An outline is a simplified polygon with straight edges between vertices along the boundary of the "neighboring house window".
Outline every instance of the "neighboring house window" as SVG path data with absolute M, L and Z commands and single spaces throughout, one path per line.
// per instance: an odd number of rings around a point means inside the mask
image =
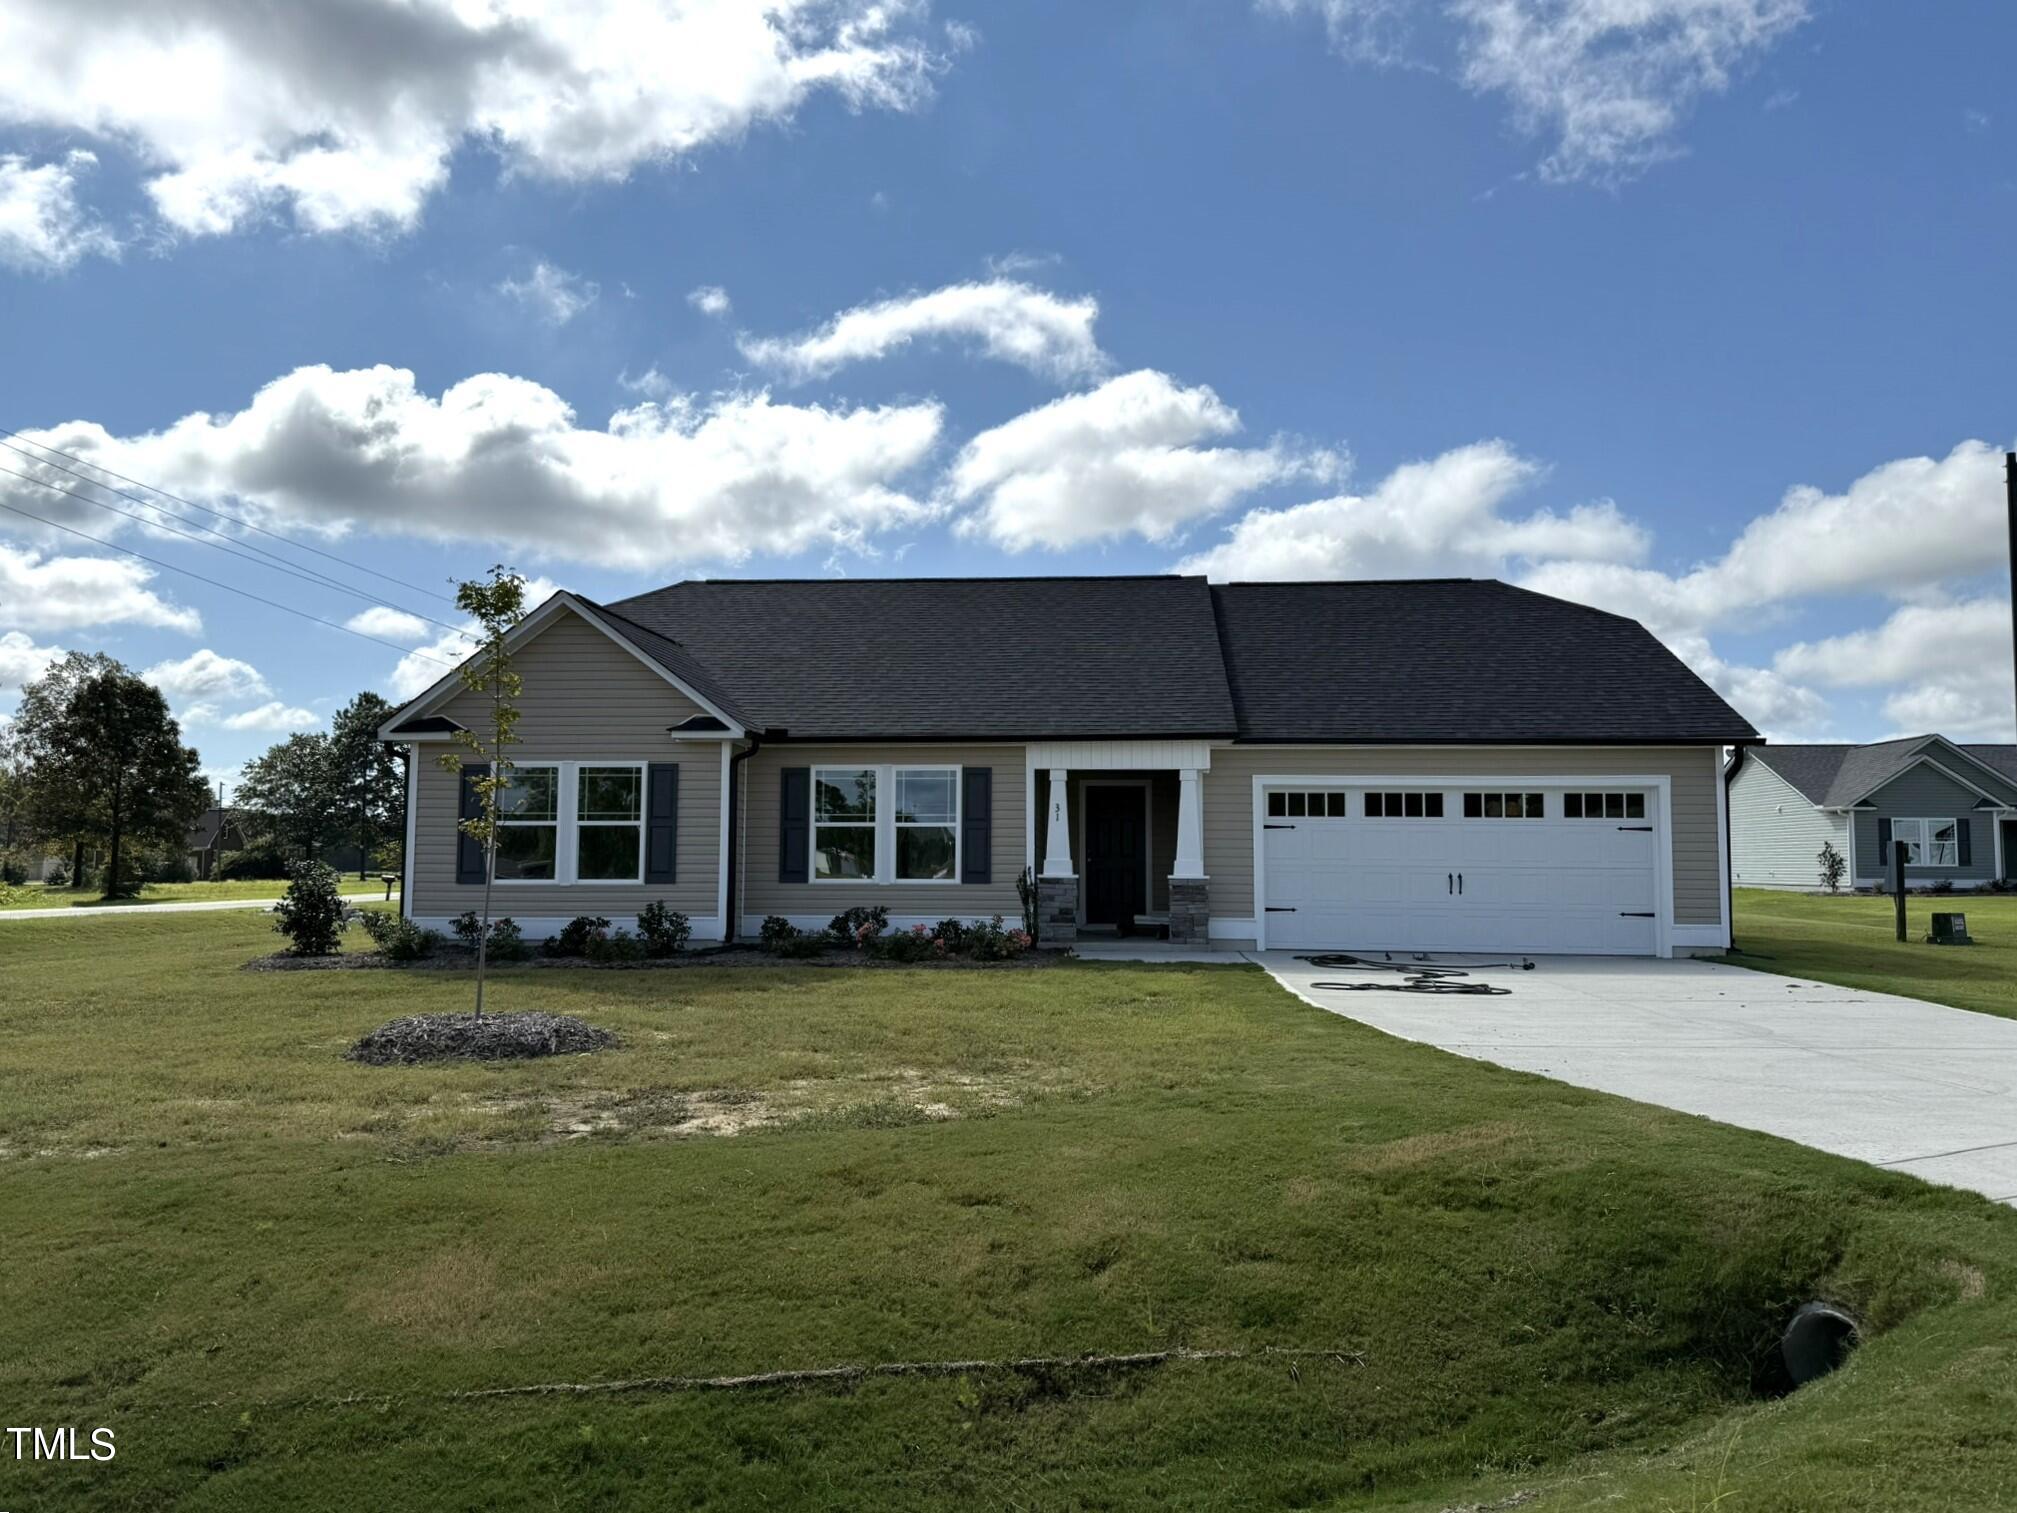
M 877 880 L 877 769 L 814 768 L 812 775 L 813 797 L 813 876 L 816 881 Z
M 1645 795 L 1640 793 L 1608 792 L 1569 793 L 1564 796 L 1564 815 L 1571 819 L 1643 819 L 1645 815 Z
M 495 877 L 508 881 L 553 881 L 558 876 L 560 783 L 558 766 L 513 766 L 506 785 L 497 796 L 498 827 L 496 845 Z
M 578 767 L 576 831 L 577 835 L 575 875 L 577 881 L 609 881 L 636 882 L 642 879 L 643 771 L 640 765 L 583 766 Z
M 894 772 L 894 843 L 895 879 L 901 881 L 951 881 L 957 877 L 959 818 L 959 770 L 955 768 L 896 768 Z
M 1903 848 L 1907 865 L 1950 868 L 1958 866 L 1958 822 L 1951 819 L 1893 819 L 1892 824 L 1892 845 Z
M 1544 795 L 1536 793 L 1466 792 L 1463 797 L 1465 818 L 1506 819 L 1540 819 L 1545 817 Z
M 1369 792 L 1365 794 L 1364 813 L 1367 818 L 1442 818 L 1444 814 L 1444 795 L 1440 792 Z

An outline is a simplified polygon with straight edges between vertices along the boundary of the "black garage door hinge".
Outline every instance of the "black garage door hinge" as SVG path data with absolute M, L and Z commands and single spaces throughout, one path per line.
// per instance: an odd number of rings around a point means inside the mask
M 1297 912 L 1295 906 L 1264 906 L 1264 912 Z

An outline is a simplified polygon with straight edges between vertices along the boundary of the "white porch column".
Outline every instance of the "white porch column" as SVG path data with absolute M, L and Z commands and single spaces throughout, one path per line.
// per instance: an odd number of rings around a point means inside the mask
M 1048 811 L 1042 877 L 1067 878 L 1075 876 L 1071 854 L 1067 799 L 1068 769 L 1054 768 L 1049 770 Z
M 1179 771 L 1180 790 L 1176 837 L 1176 854 L 1171 874 L 1172 878 L 1195 879 L 1204 877 L 1200 792 L 1201 773 L 1198 769 L 1186 768 Z

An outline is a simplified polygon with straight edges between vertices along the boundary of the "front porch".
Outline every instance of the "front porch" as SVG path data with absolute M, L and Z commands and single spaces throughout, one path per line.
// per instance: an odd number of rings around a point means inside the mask
M 1209 894 L 1202 853 L 1201 781 L 1203 766 L 1123 766 L 1133 754 L 1109 749 L 1083 765 L 1033 765 L 1031 770 L 1032 858 L 1039 883 L 1039 943 L 1057 947 L 1086 939 L 1164 938 L 1175 944 L 1204 946 L 1208 942 Z

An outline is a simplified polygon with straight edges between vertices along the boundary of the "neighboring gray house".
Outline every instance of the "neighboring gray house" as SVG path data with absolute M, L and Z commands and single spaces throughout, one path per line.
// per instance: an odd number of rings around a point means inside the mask
M 493 905 L 538 938 L 587 913 L 630 925 L 648 901 L 688 913 L 696 942 L 751 935 L 772 914 L 814 928 L 848 907 L 884 904 L 897 928 L 947 917 L 1019 916 L 1018 874 L 1038 875 L 1043 939 L 1141 931 L 1229 946 L 1671 955 L 1728 948 L 1724 750 L 1759 739 L 1750 725 L 1636 621 L 1487 580 L 1213 585 L 1194 577 L 685 582 L 609 605 L 560 592 L 509 633 L 524 690 Z M 482 728 L 485 707 L 451 674 L 389 718 L 380 735 L 409 753 L 406 911 L 438 929 L 482 897 L 483 853 L 458 828 L 476 772 L 438 763 L 459 726 Z
M 1732 880 L 1738 886 L 1819 889 L 1818 853 L 1829 842 L 1848 862 L 1847 885 L 1874 886 L 1887 882 L 1893 846 L 1906 848 L 1908 886 L 1926 887 L 1942 880 L 1966 889 L 2017 877 L 2017 746 L 1958 745 L 1936 734 L 1865 745 L 1777 745 L 1740 748 L 1726 771 L 1731 829 Z

